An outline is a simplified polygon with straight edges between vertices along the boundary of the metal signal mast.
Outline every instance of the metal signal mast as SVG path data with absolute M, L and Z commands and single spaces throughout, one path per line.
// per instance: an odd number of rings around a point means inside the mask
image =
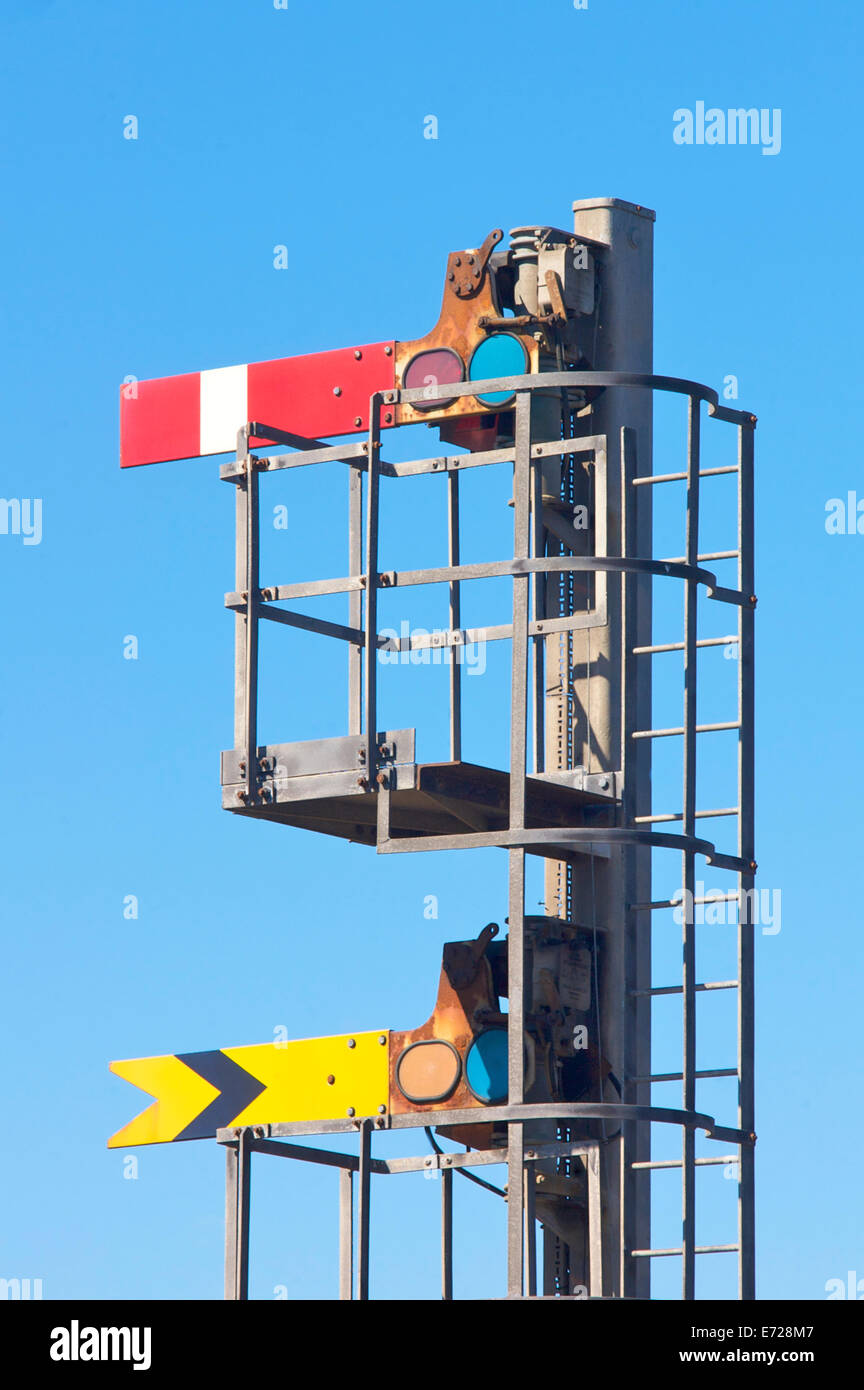
M 739 1298 L 755 1298 L 753 1126 L 753 415 L 722 406 L 711 388 L 653 374 L 652 211 L 613 198 L 576 202 L 573 232 L 531 223 L 448 256 L 440 320 L 427 335 L 141 383 L 121 396 L 122 466 L 237 450 L 220 475 L 236 489 L 236 581 L 225 602 L 236 618 L 234 747 L 222 755 L 223 806 L 232 812 L 374 846 L 380 855 L 500 847 L 508 858 L 508 935 L 493 922 L 444 947 L 436 1006 L 421 1026 L 112 1063 L 112 1069 L 156 1097 L 152 1105 L 110 1140 L 113 1146 L 215 1136 L 227 1154 L 226 1298 L 248 1297 L 251 1156 L 256 1152 L 339 1169 L 341 1297 L 369 1297 L 372 1177 L 433 1168 L 442 1174 L 442 1297 L 453 1297 L 453 1175 L 506 1164 L 507 1297 L 650 1298 L 652 1263 L 663 1256 L 680 1262 L 682 1297 L 696 1297 L 697 1256 L 735 1256 Z M 345 644 L 348 724 L 328 739 L 261 745 L 258 732 L 259 624 L 269 621 Z M 278 582 L 259 575 L 259 491 L 265 474 L 337 465 L 348 499 L 346 568 L 335 578 Z M 417 762 L 414 729 L 381 729 L 378 711 L 387 655 L 433 648 L 446 653 L 449 675 L 449 746 L 442 762 Z M 449 532 L 448 553 L 435 568 L 393 571 L 379 541 L 380 494 L 405 478 L 435 474 Z M 463 654 L 477 642 L 510 644 L 509 761 L 501 768 L 468 761 L 463 730 Z M 481 563 L 462 563 L 463 471 L 512 469 L 513 549 Z M 434 585 L 444 599 L 440 632 L 386 636 L 379 620 L 380 595 Z M 734 978 L 703 979 L 696 958 L 704 902 L 728 904 L 738 942 Z M 724 1245 L 701 1240 L 696 1186 L 721 1166 L 737 1178 L 738 1229 Z M 699 678 L 719 647 L 736 658 L 737 702 L 722 718 L 700 723 Z M 685 457 L 653 470 L 652 409 L 655 392 L 680 398 L 686 421 Z M 513 604 L 507 623 L 462 627 L 462 588 L 484 578 L 509 581 Z M 706 1065 L 699 1046 L 700 1006 L 718 990 L 738 999 L 728 1054 Z M 671 1248 L 652 1245 L 652 1189 L 670 1170 L 681 1178 L 681 1236 Z M 388 432 L 416 423 L 433 424 L 452 451 L 401 463 L 385 459 Z M 704 551 L 700 526 L 716 488 L 736 488 L 737 530 L 729 550 Z M 657 1004 L 677 1006 L 681 1064 L 670 1073 L 652 1070 L 652 1022 Z M 681 554 L 656 556 L 652 507 L 657 488 L 679 491 Z M 654 807 L 651 763 L 660 739 L 680 747 L 680 802 Z M 734 461 L 705 467 L 699 450 L 703 417 L 736 429 Z M 651 688 L 655 662 L 664 663 L 663 689 L 677 682 L 680 723 L 655 728 Z M 681 975 L 655 979 L 652 940 L 681 928 Z M 388 1131 L 426 1130 L 432 1151 L 409 1159 L 385 1156 Z M 544 914 L 526 911 L 526 855 L 545 860 Z M 720 1077 L 737 1079 L 737 1111 L 716 1122 L 711 1088 Z M 325 621 L 291 605 L 343 594 L 344 622 Z M 296 1142 L 314 1134 L 356 1136 L 356 1151 L 333 1152 Z M 654 633 L 656 597 L 667 622 L 671 589 L 680 596 L 681 627 Z M 681 1136 L 677 1157 L 652 1158 L 652 1133 Z M 710 793 L 727 768 L 738 788 L 733 805 Z M 696 874 L 702 860 L 722 884 L 706 895 Z M 676 1106 L 654 1103 L 668 1085 L 681 1088 Z M 727 587 L 710 566 L 735 566 Z M 703 758 L 708 738 L 722 751 Z

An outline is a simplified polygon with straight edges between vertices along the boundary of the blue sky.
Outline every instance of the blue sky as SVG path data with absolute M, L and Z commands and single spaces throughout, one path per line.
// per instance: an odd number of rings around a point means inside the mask
M 859 836 L 862 536 L 826 534 L 826 502 L 863 487 L 860 450 L 860 7 L 846 4 L 606 0 L 417 6 L 210 0 L 70 3 L 7 0 L 0 23 L 2 90 L 3 497 L 43 499 L 42 542 L 0 534 L 2 624 L 4 1055 L 3 1227 L 0 1276 L 42 1278 L 46 1297 L 219 1297 L 222 1277 L 222 1154 L 207 1142 L 141 1150 L 136 1181 L 104 1140 L 134 1113 L 138 1094 L 108 1073 L 109 1059 L 268 1041 L 280 1024 L 293 1036 L 419 1024 L 432 1010 L 442 945 L 505 915 L 503 859 L 495 854 L 379 858 L 363 848 L 227 816 L 219 809 L 218 752 L 231 743 L 232 627 L 221 598 L 233 583 L 233 500 L 212 459 L 119 473 L 116 392 L 124 376 L 159 376 L 427 332 L 437 317 L 446 253 L 528 220 L 568 226 L 573 198 L 613 195 L 656 208 L 656 370 L 720 385 L 733 373 L 757 430 L 758 852 L 761 886 L 782 890 L 782 931 L 758 938 L 758 1286 L 761 1297 L 823 1299 L 826 1280 L 864 1269 L 861 1214 Z M 331 1296 L 335 1291 L 335 1177 L 262 1161 L 257 1172 L 253 1296 Z M 437 1184 L 406 1177 L 377 1184 L 373 1294 L 436 1297 Z M 267 646 L 280 693 L 265 708 L 265 736 L 276 741 L 341 731 L 341 699 L 310 646 L 291 665 Z M 675 144 L 672 113 L 697 104 L 782 110 L 782 149 Z M 490 1274 L 503 1245 L 503 1214 L 493 1198 L 457 1183 L 457 1295 Z M 293 520 L 265 543 L 277 576 L 338 572 L 328 536 L 318 555 L 303 507 L 325 503 L 308 479 L 272 489 Z M 731 1239 L 731 1184 L 715 1169 L 699 1203 L 711 1239 Z M 699 1292 L 729 1294 L 726 1256 Z M 433 552 L 444 533 L 429 521 L 411 554 Z M 139 638 L 139 660 L 122 659 L 127 634 Z M 425 895 L 439 897 L 439 919 L 423 919 Z M 288 247 L 288 270 L 273 269 L 274 246 Z M 139 898 L 138 920 L 122 917 L 127 894 Z M 438 117 L 438 140 L 422 138 L 427 114 Z M 138 140 L 123 139 L 126 116 L 138 117 Z M 420 698 L 418 725 L 436 690 L 431 680 Z

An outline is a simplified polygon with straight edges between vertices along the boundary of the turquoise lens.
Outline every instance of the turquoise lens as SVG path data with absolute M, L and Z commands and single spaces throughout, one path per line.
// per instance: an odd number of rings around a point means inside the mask
M 508 1035 L 505 1029 L 497 1028 L 488 1030 L 476 1037 L 469 1050 L 465 1064 L 465 1076 L 471 1090 L 478 1100 L 494 1104 L 503 1103 L 508 1097 Z
M 476 381 L 524 374 L 528 363 L 527 354 L 521 342 L 511 334 L 499 333 L 488 337 L 478 345 L 471 359 L 469 370 L 469 380 Z M 513 399 L 513 393 L 504 391 L 478 395 L 477 400 L 487 405 L 501 405 Z

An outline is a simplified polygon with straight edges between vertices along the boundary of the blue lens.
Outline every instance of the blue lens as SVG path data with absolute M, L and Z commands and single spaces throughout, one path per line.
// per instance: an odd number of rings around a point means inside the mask
M 506 1029 L 489 1029 L 476 1037 L 469 1050 L 465 1064 L 466 1080 L 472 1092 L 478 1100 L 494 1104 L 503 1103 L 508 1097 L 508 1037 Z
M 527 355 L 521 342 L 511 334 L 501 333 L 488 337 L 478 345 L 471 359 L 469 370 L 469 380 L 476 381 L 524 374 L 527 367 Z M 493 392 L 483 395 L 478 395 L 477 400 L 487 405 L 501 405 L 513 399 L 513 392 Z

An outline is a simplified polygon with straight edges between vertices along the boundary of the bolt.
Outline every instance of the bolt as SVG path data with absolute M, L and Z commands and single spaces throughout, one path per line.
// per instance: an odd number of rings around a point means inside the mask
M 385 412 L 385 423 L 392 423 L 392 412 Z
M 461 257 L 457 256 L 456 256 L 454 260 L 454 265 L 457 266 L 457 267 L 461 265 Z
M 387 1041 L 387 1035 L 381 1034 L 378 1039 L 379 1045 L 386 1045 Z
M 377 774 L 376 780 L 379 785 L 383 787 L 388 785 L 388 774 L 383 771 Z
M 239 769 L 241 773 L 246 773 L 246 764 L 245 760 L 240 762 Z
M 604 790 L 608 789 L 609 785 L 609 778 L 602 778 L 599 784 L 600 789 Z
M 473 276 L 475 279 L 479 279 L 481 274 L 480 269 L 478 268 L 473 271 Z
M 233 1132 L 235 1138 L 240 1138 L 242 1134 L 242 1130 L 240 1128 L 236 1128 Z
M 256 1127 L 254 1131 L 254 1136 L 260 1139 L 264 1137 L 264 1131 L 263 1127 Z
M 347 1044 L 350 1050 L 356 1047 L 356 1042 L 354 1038 L 349 1038 Z
M 388 345 L 384 350 L 386 356 L 391 356 L 393 351 L 392 347 Z
M 475 260 L 474 256 L 470 255 L 467 259 L 468 260 L 468 264 L 473 265 Z
M 333 395 L 339 397 L 342 393 L 342 388 L 338 386 L 333 388 Z
M 362 424 L 362 417 L 358 416 L 354 418 L 354 422 L 355 426 L 360 427 Z
M 327 1076 L 327 1084 L 332 1086 L 335 1082 L 335 1075 L 331 1074 Z
M 362 357 L 362 352 L 358 349 L 354 349 L 354 358 L 359 361 Z
M 356 1112 L 354 1107 L 348 1107 L 347 1112 L 348 1117 L 354 1117 Z
M 455 273 L 452 271 L 450 271 L 447 276 L 448 282 L 453 282 L 455 279 Z
M 368 780 L 364 777 L 357 778 L 356 784 L 360 787 L 366 788 L 368 784 Z
M 378 1108 L 378 1114 L 382 1115 L 386 1114 L 386 1106 L 382 1104 Z

